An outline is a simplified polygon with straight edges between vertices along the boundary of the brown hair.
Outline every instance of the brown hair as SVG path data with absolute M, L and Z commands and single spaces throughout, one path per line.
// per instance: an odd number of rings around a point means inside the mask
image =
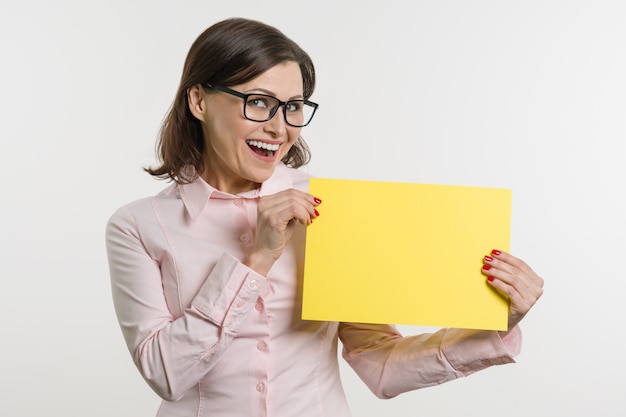
M 315 85 L 315 72 L 313 64 L 308 54 L 276 28 L 257 21 L 240 18 L 232 18 L 217 23 L 207 29 L 194 41 L 187 55 L 180 84 L 173 103 L 162 124 L 157 144 L 157 152 L 162 164 L 154 168 L 144 168 L 149 174 L 181 183 L 193 181 L 197 175 L 203 171 L 204 138 L 200 122 L 191 113 L 188 105 L 187 90 L 197 84 L 209 83 L 226 87 L 244 83 L 258 76 L 275 65 L 290 61 L 298 63 L 302 73 L 304 98 L 308 99 L 312 95 Z M 282 160 L 286 164 L 295 168 L 305 165 L 310 159 L 310 151 L 303 138 L 299 137 Z M 195 173 L 184 169 L 189 165 L 195 167 Z

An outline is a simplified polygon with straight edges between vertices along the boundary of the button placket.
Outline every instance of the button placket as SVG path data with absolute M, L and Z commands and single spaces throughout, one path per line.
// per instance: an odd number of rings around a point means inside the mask
M 239 243 L 241 247 L 247 247 L 252 244 L 254 240 L 253 235 L 254 231 L 250 225 L 248 217 L 248 208 L 249 204 L 245 198 L 237 197 L 232 199 L 232 203 L 237 209 L 237 226 L 235 238 Z
M 267 407 L 268 393 L 269 387 L 268 382 L 270 379 L 270 351 L 271 347 L 269 343 L 271 339 L 270 334 L 269 322 L 266 313 L 263 297 L 258 295 L 254 304 L 254 310 L 251 319 L 258 326 L 258 333 L 257 338 L 254 344 L 254 350 L 250 352 L 251 368 L 250 367 L 251 384 L 250 388 L 257 400 L 261 410 Z M 248 285 L 252 284 L 249 281 Z

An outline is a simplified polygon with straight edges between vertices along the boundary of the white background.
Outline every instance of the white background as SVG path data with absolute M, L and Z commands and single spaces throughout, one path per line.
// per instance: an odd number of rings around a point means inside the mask
M 513 189 L 512 251 L 533 266 L 546 280 L 545 295 L 523 323 L 525 345 L 517 364 L 493 368 L 460 380 L 383 401 L 375 398 L 347 367 L 343 367 L 346 390 L 355 416 L 623 416 L 626 412 L 624 396 L 624 265 L 626 246 L 624 183 L 626 176 L 626 2 L 616 1 L 266 1 L 0 1 L 0 166 L 2 173 L 0 232 L 0 415 L 4 417 L 37 416 L 154 416 L 159 400 L 140 378 L 125 347 L 112 310 L 103 235 L 106 220 L 117 207 L 165 187 L 140 169 L 154 162 L 154 142 L 159 125 L 174 95 L 188 48 L 202 30 L 221 19 L 234 16 L 256 18 L 278 27 L 310 53 L 318 69 L 318 87 L 312 99 L 322 104 L 314 122 L 304 133 L 315 155 L 307 170 L 322 177 L 502 187 Z

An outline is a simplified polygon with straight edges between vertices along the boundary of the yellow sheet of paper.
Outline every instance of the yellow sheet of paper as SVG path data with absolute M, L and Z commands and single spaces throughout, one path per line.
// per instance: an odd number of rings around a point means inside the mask
M 327 179 L 313 178 L 310 182 L 310 193 L 321 198 L 320 215 L 307 229 L 303 292 L 303 319 L 314 320 L 505 330 L 507 326 L 508 302 L 487 284 L 485 275 L 481 274 L 482 258 L 494 248 L 509 251 L 512 190 L 474 187 Z

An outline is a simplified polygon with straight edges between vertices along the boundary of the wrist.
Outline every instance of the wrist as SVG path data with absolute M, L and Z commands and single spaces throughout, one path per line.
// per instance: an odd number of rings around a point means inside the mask
M 261 275 L 266 276 L 269 271 L 273 265 L 275 261 L 273 257 L 263 254 L 257 252 L 253 252 L 243 259 L 242 263 Z

